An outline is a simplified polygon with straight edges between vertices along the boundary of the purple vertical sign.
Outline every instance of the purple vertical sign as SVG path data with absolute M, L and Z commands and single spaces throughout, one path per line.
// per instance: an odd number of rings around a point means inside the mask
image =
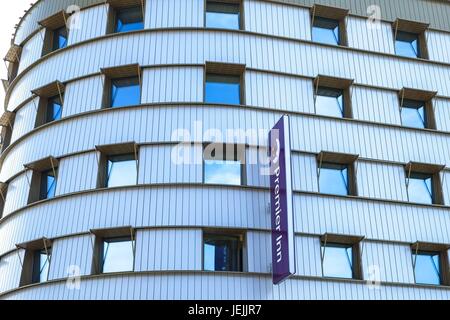
M 295 273 L 294 222 L 292 198 L 291 156 L 289 118 L 286 114 L 278 122 L 269 133 L 270 167 L 270 197 L 271 215 L 272 237 L 272 261 L 273 283 L 277 285 Z

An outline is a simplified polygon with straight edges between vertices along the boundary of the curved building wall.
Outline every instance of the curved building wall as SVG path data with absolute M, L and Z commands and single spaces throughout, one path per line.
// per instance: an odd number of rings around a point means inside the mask
M 117 34 L 106 34 L 108 5 L 101 1 L 61 1 L 41 0 L 26 14 L 17 31 L 15 42 L 23 47 L 18 73 L 7 92 L 5 110 L 15 114 L 10 143 L 0 156 L 0 179 L 7 187 L 0 227 L 0 298 L 9 299 L 401 299 L 449 299 L 450 287 L 415 284 L 411 245 L 417 242 L 446 246 L 450 241 L 450 38 L 448 20 L 441 17 L 450 11 L 450 5 L 437 1 L 415 1 L 418 6 L 404 13 L 406 18 L 428 22 L 433 28 L 426 31 L 429 60 L 404 58 L 395 55 L 392 22 L 406 5 L 400 0 L 395 7 L 378 0 L 386 12 L 379 29 L 373 30 L 363 17 L 366 7 L 361 1 L 332 1 L 332 5 L 351 9 L 346 19 L 348 47 L 325 45 L 311 42 L 310 1 L 279 1 L 243 0 L 244 28 L 238 31 L 204 28 L 204 0 L 158 0 L 145 2 L 144 30 Z M 258 136 L 251 143 L 243 137 L 225 137 L 219 142 L 244 144 L 247 160 L 266 148 L 266 135 L 279 117 L 286 113 L 290 115 L 291 127 L 297 275 L 277 287 L 271 284 L 270 217 L 267 213 L 268 178 L 260 174 L 261 165 L 246 163 L 244 186 L 205 185 L 203 163 L 175 165 L 172 161 L 174 145 L 185 141 L 185 153 L 200 155 L 209 137 L 194 135 L 187 140 L 173 134 L 179 128 L 195 133 L 200 123 L 202 132 L 212 129 L 258 129 Z M 136 229 L 134 272 L 93 276 L 93 230 L 129 226 Z M 321 236 L 327 233 L 363 237 L 361 254 L 362 280 L 329 279 L 322 276 L 321 255 Z M 213 229 L 243 230 L 246 236 L 244 272 L 203 272 L 203 232 Z M 100 154 L 96 146 L 117 144 L 135 141 L 139 149 L 137 186 L 97 189 Z M 355 175 L 358 196 L 334 196 L 319 193 L 317 155 L 322 151 L 359 155 Z M 204 94 L 205 72 L 209 62 L 243 64 L 243 105 L 206 104 Z M 112 109 L 102 108 L 106 80 L 103 69 L 131 64 L 140 65 L 141 100 L 139 105 Z M 354 80 L 351 88 L 352 120 L 316 115 L 314 78 L 323 75 Z M 405 166 L 411 162 L 443 165 L 440 173 L 443 202 L 440 206 L 408 203 Z M 433 103 L 436 126 L 434 130 L 402 127 L 399 109 L 399 91 L 404 87 L 436 92 Z M 36 23 L 74 3 L 82 6 L 79 28 L 69 31 L 68 46 L 42 57 L 43 33 Z M 53 244 L 48 283 L 21 286 L 22 265 L 25 258 L 24 244 L 42 238 L 51 239 Z M 55 198 L 28 204 L 33 175 L 28 165 L 50 155 L 59 161 Z M 39 100 L 34 91 L 56 81 L 65 85 L 62 119 L 35 128 Z M 74 265 L 79 267 L 80 287 L 74 289 L 65 283 Z M 380 285 L 375 288 L 366 282 L 372 279 L 372 266 L 378 266 Z

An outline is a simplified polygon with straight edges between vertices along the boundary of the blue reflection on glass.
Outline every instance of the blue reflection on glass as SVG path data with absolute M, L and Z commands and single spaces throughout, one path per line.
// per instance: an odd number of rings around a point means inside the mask
M 68 35 L 67 28 L 65 27 L 61 27 L 63 28 L 56 29 L 53 34 L 54 38 L 53 43 L 53 50 L 56 50 L 61 49 L 67 47 Z
M 205 103 L 233 104 L 238 105 L 241 103 L 240 95 L 241 95 L 240 81 L 240 77 L 232 76 L 211 75 L 207 75 L 205 91 Z
M 348 166 L 346 165 L 323 163 L 320 171 L 319 184 L 320 188 L 320 192 L 325 194 L 342 195 L 349 195 L 348 186 Z
M 408 191 L 409 201 L 412 202 L 426 204 L 433 204 L 433 197 L 432 176 L 430 175 L 418 173 L 411 173 L 410 177 L 408 181 Z
M 417 255 L 413 253 L 413 259 L 415 259 L 415 275 L 416 283 L 421 284 L 429 284 L 438 285 L 441 283 L 440 270 L 440 257 L 439 253 L 429 253 L 419 252 Z
M 240 30 L 240 10 L 239 5 L 223 3 L 209 2 L 206 7 L 206 21 L 205 26 L 209 28 L 218 28 Z
M 53 169 L 48 171 L 41 173 L 41 183 L 40 200 L 50 199 L 55 197 L 56 187 L 56 178 Z M 55 170 L 56 172 L 56 167 Z
M 137 184 L 137 163 L 134 155 L 122 155 L 118 156 L 113 156 L 108 158 L 107 177 L 107 187 L 113 187 L 133 185 Z
M 339 21 L 325 18 L 315 17 L 313 26 L 312 31 L 312 40 L 315 42 L 336 45 L 340 45 L 340 40 Z
M 62 115 L 62 105 L 61 100 L 59 96 L 55 97 L 53 97 L 49 99 L 47 107 L 47 122 L 50 122 L 55 121 L 61 119 Z
M 420 101 L 405 100 L 401 109 L 401 115 L 402 125 L 404 126 L 416 128 L 426 128 L 427 123 L 426 122 L 426 118 L 425 103 Z
M 316 113 L 322 115 L 342 118 L 344 115 L 344 110 L 343 91 L 341 90 L 319 87 L 316 98 Z
M 204 270 L 211 271 L 243 271 L 239 261 L 240 259 L 239 238 L 234 236 L 229 236 L 207 235 L 204 240 Z
M 104 241 L 103 246 L 103 273 L 124 272 L 133 271 L 134 267 L 134 257 L 133 250 L 134 242 L 128 239 L 125 239 L 108 239 Z
M 205 170 L 204 168 L 205 176 L 205 183 L 212 184 L 237 185 L 241 185 L 242 178 L 241 171 L 241 162 L 237 161 L 223 160 L 205 160 Z
M 398 32 L 395 44 L 395 48 L 396 54 L 400 56 L 416 58 L 420 56 L 419 48 L 419 44 L 418 35 L 416 34 L 404 32 Z
M 331 244 L 327 244 L 326 247 L 322 246 L 322 254 L 324 255 L 323 266 L 323 273 L 325 277 L 348 278 L 350 279 L 353 278 L 353 268 L 352 247 Z
M 50 252 L 50 250 L 48 256 L 45 250 L 39 253 L 39 282 L 46 282 L 48 279 L 48 277 L 51 257 Z
M 142 8 L 138 7 L 129 8 L 120 10 L 117 14 L 117 19 L 115 31 L 116 33 L 138 30 L 142 30 L 144 27 L 142 11 Z
M 117 79 L 112 80 L 111 101 L 111 108 L 117 107 L 132 106 L 140 104 L 140 88 L 139 79 L 135 77 L 131 78 L 127 78 Z

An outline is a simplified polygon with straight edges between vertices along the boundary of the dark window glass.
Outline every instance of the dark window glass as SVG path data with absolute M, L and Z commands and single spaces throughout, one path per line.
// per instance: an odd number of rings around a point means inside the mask
M 123 272 L 134 271 L 134 242 L 130 238 L 124 237 L 126 238 L 121 238 L 103 239 L 103 258 L 102 269 L 103 273 Z
M 417 254 L 413 253 L 413 258 L 415 262 L 415 266 L 414 270 L 415 274 L 415 279 L 416 283 L 421 284 L 430 284 L 437 285 L 441 284 L 441 271 L 440 254 L 435 252 L 418 252 Z
M 47 112 L 46 123 L 61 119 L 62 113 L 62 105 L 61 100 L 59 96 L 55 97 L 49 98 L 47 108 Z
M 395 46 L 396 54 L 400 56 L 410 57 L 415 58 L 420 57 L 419 36 L 416 34 L 405 32 L 398 31 Z
M 243 255 L 242 242 L 239 236 L 215 235 L 205 235 L 204 240 L 204 270 L 213 271 L 243 271 L 242 260 Z
M 401 117 L 402 125 L 404 126 L 418 128 L 427 128 L 426 114 L 426 110 L 425 103 L 421 101 L 408 100 L 404 100 L 401 110 Z
M 140 104 L 140 87 L 139 80 L 137 77 L 130 78 L 112 79 L 111 102 L 111 108 L 120 107 L 136 105 Z
M 34 254 L 33 269 L 33 278 L 32 282 L 35 283 L 39 283 L 46 282 L 48 279 L 49 270 L 51 257 L 51 249 L 47 247 L 47 250 L 42 250 L 36 251 Z
M 41 173 L 41 181 L 40 196 L 40 200 L 50 199 L 54 197 L 55 197 L 56 185 L 56 178 L 53 169 L 48 171 Z
M 213 28 L 233 29 L 238 30 L 240 29 L 240 6 L 237 4 L 232 4 L 212 2 L 208 2 L 206 6 L 206 27 Z
M 349 195 L 349 184 L 348 165 L 337 164 L 329 163 L 323 163 L 320 169 L 319 185 L 321 193 L 337 195 Z
M 322 115 L 330 116 L 335 117 L 344 117 L 344 107 L 343 90 L 323 87 L 319 87 L 317 92 L 316 101 L 316 113 Z
M 333 244 L 326 244 L 326 246 L 322 245 L 323 265 L 323 273 L 325 277 L 347 278 L 349 279 L 353 278 L 353 250 L 352 246 L 347 245 Z
M 53 31 L 53 51 L 67 47 L 68 36 L 68 32 L 66 26 L 62 27 Z
M 112 156 L 108 158 L 107 163 L 107 183 L 106 187 L 112 187 L 134 185 L 137 183 L 137 163 L 135 157 L 135 155 L 131 154 L 126 155 Z
M 144 27 L 143 16 L 141 7 L 134 7 L 118 10 L 117 15 L 116 21 L 115 32 L 119 33 L 120 32 L 124 32 L 136 30 L 142 30 Z
M 206 103 L 233 104 L 237 105 L 241 104 L 241 82 L 239 76 L 234 76 L 214 75 L 210 74 L 206 76 L 205 101 Z
M 316 17 L 315 16 L 312 31 L 312 40 L 316 42 L 335 45 L 340 45 L 340 31 L 339 22 L 340 21 L 326 18 Z
M 408 193 L 409 201 L 411 202 L 427 204 L 432 204 L 434 199 L 433 180 L 433 176 L 428 174 L 416 173 L 412 172 L 408 181 Z

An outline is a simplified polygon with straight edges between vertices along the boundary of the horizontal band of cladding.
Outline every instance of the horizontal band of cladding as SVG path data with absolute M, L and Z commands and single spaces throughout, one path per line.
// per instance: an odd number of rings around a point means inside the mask
M 200 185 L 152 185 L 81 192 L 63 196 L 26 207 L 4 218 L 0 225 L 0 256 L 14 249 L 16 244 L 30 241 L 41 237 L 54 238 L 70 235 L 85 233 L 92 229 L 129 225 L 139 228 L 152 227 L 217 227 L 265 230 L 270 230 L 269 214 L 267 213 L 268 195 L 267 189 Z M 327 232 L 350 235 L 362 235 L 371 240 L 404 243 L 413 243 L 417 241 L 436 243 L 450 243 L 450 212 L 448 208 L 429 207 L 418 205 L 357 198 L 328 196 L 314 193 L 296 192 L 294 196 L 295 232 L 313 235 L 321 235 Z
M 103 67 L 137 63 L 144 66 L 167 64 L 203 64 L 207 61 L 217 61 L 229 63 L 244 63 L 250 68 L 303 75 L 313 77 L 322 74 L 354 79 L 358 83 L 380 87 L 388 87 L 394 89 L 409 87 L 435 91 L 444 96 L 450 96 L 450 88 L 448 84 L 450 65 L 432 63 L 428 61 L 401 58 L 397 56 L 384 55 L 342 47 L 328 46 L 300 40 L 256 34 L 252 32 L 185 28 L 181 29 L 147 30 L 117 35 L 109 35 L 94 41 L 73 46 L 48 55 L 20 76 L 14 80 L 7 94 L 6 103 L 8 110 L 13 110 L 31 96 L 31 91 L 57 79 L 63 82 L 89 74 L 94 74 Z M 156 48 L 147 54 L 140 47 Z M 81 56 L 86 60 L 79 62 Z
M 283 6 L 292 5 L 303 7 L 307 9 L 311 6 L 317 3 L 334 6 L 348 8 L 350 9 L 350 14 L 366 17 L 368 14 L 367 10 L 374 4 L 379 5 L 382 13 L 381 18 L 391 22 L 399 17 L 407 20 L 418 21 L 429 21 L 432 28 L 450 31 L 450 25 L 447 18 L 450 10 L 448 5 L 442 3 L 417 1 L 413 4 L 405 0 L 401 3 L 396 3 L 394 6 L 391 1 L 377 0 L 375 4 L 373 0 L 356 0 L 352 1 L 340 0 L 340 2 L 327 0 L 289 0 L 285 1 L 281 0 L 275 1 L 271 0 L 261 1 L 261 3 L 278 4 Z M 27 10 L 25 15 L 20 21 L 14 35 L 14 43 L 21 44 L 40 28 L 37 22 L 59 11 L 64 10 L 70 5 L 77 5 L 83 9 L 105 2 L 101 0 L 63 0 L 51 2 L 45 1 L 37 1 L 30 10 Z M 198 0 L 203 5 L 203 0 Z M 158 2 L 154 0 L 151 2 Z M 170 7 L 175 8 L 176 6 Z
M 259 274 L 249 274 L 198 272 L 155 272 L 147 273 L 121 274 L 83 277 L 79 289 L 68 289 L 65 281 L 55 281 L 26 287 L 0 295 L 0 299 L 37 300 L 92 300 L 117 300 L 121 299 L 146 300 L 187 300 L 191 299 L 200 300 L 300 300 L 337 299 L 360 300 L 371 299 L 400 300 L 404 299 L 431 300 L 449 300 L 450 292 L 447 288 L 434 286 L 381 284 L 379 288 L 373 288 L 364 281 L 329 279 L 314 277 L 294 277 L 277 286 L 272 285 L 271 276 Z
M 5 182 L 23 170 L 23 165 L 51 155 L 58 157 L 93 149 L 97 145 L 113 144 L 128 141 L 134 141 L 139 144 L 152 142 L 207 141 L 226 141 L 232 143 L 251 143 L 263 146 L 267 143 L 267 133 L 283 113 L 278 111 L 257 110 L 235 106 L 216 106 L 190 105 L 189 107 L 141 106 L 131 108 L 107 109 L 51 124 L 33 133 L 17 143 L 3 158 L 0 180 Z M 291 115 L 292 148 L 295 150 L 318 153 L 324 150 L 344 153 L 357 154 L 363 158 L 384 160 L 406 164 L 410 161 L 437 164 L 450 164 L 450 138 L 448 134 L 377 125 L 304 114 Z M 253 128 L 255 136 L 226 137 L 228 130 L 242 130 L 250 134 Z M 203 136 L 210 129 L 217 129 L 224 135 L 223 139 Z M 179 129 L 186 129 L 192 137 L 183 137 L 173 132 Z M 195 136 L 200 128 L 201 137 Z

